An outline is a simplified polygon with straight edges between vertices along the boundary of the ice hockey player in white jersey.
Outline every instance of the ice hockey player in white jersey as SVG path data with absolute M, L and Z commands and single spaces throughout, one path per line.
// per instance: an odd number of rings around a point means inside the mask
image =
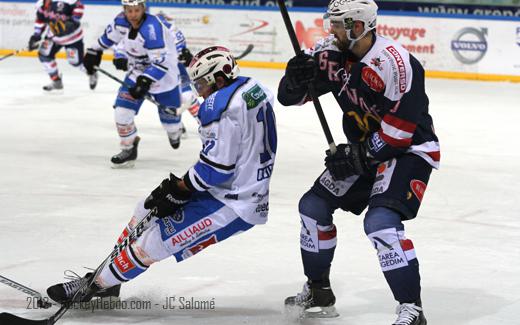
M 120 140 L 121 152 L 110 158 L 114 168 L 133 167 L 137 156 L 138 145 L 140 140 L 134 120 L 142 105 L 145 96 L 149 95 L 159 103 L 158 110 L 160 120 L 167 133 L 170 144 L 174 150 L 179 148 L 182 131 L 181 118 L 176 112 L 181 103 L 180 96 L 180 80 L 175 39 L 161 19 L 156 16 L 146 13 L 145 0 L 122 0 L 124 11 L 117 16 L 112 23 L 107 26 L 104 33 L 93 47 L 88 49 L 83 63 L 89 74 L 95 73 L 96 69 L 100 64 L 103 51 L 112 47 L 116 49 L 114 64 L 119 69 L 128 70 L 125 80 L 125 85 L 121 86 L 114 106 L 115 110 L 115 121 Z
M 34 33 L 32 34 L 28 43 L 28 51 L 39 49 L 38 58 L 51 79 L 51 83 L 42 87 L 46 91 L 61 90 L 63 87 L 62 77 L 58 69 L 57 63 L 55 59 L 58 52 L 64 47 L 68 61 L 73 67 L 78 67 L 84 71 L 82 63 L 84 54 L 83 31 L 81 24 L 81 19 L 84 12 L 84 6 L 80 0 L 38 0 L 36 4 L 36 17 L 34 25 Z M 89 75 L 89 85 L 92 90 L 97 86 L 97 74 L 94 73 Z
M 203 146 L 197 162 L 180 178 L 171 173 L 148 197 L 137 204 L 133 217 L 121 235 L 119 241 L 126 237 L 133 229 L 152 209 L 154 216 L 140 235 L 100 269 L 75 280 L 51 286 L 47 291 L 50 298 L 61 303 L 68 303 L 76 293 L 75 301 L 88 301 L 94 296 L 117 294 L 121 283 L 134 279 L 148 269 L 150 265 L 173 255 L 179 263 L 210 246 L 267 221 L 269 206 L 269 185 L 275 160 L 277 141 L 275 118 L 273 110 L 274 94 L 254 79 L 239 76 L 239 67 L 227 48 L 219 47 L 210 47 L 197 54 L 190 65 L 190 74 L 199 94 L 205 99 L 198 113 L 201 124 L 199 131 Z
M 182 114 L 182 112 L 188 110 L 191 115 L 196 118 L 200 105 L 197 97 L 192 90 L 192 84 L 187 69 L 193 57 L 192 53 L 188 48 L 186 38 L 182 32 L 174 23 L 174 19 L 161 12 L 157 16 L 162 19 L 164 24 L 168 27 L 175 39 L 175 43 L 178 54 L 178 67 L 180 72 L 181 86 L 181 106 L 178 110 L 178 114 Z

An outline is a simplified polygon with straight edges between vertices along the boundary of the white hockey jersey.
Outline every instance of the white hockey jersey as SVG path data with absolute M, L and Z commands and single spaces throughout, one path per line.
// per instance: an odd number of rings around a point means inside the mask
M 113 46 L 116 50 L 116 56 L 120 55 L 124 55 L 128 58 L 130 70 L 128 75 L 132 81 L 136 80 L 137 76 L 144 75 L 155 81 L 152 85 L 149 92 L 153 94 L 162 93 L 171 90 L 179 85 L 178 54 L 176 48 L 176 41 L 174 36 L 158 17 L 149 14 L 145 14 L 144 20 L 138 30 L 133 29 L 131 25 L 125 17 L 123 12 L 116 17 L 112 23 L 107 26 L 103 35 L 98 40 L 98 44 L 93 48 L 100 49 L 107 49 Z
M 262 224 L 266 222 L 269 208 L 269 184 L 273 169 L 276 154 L 277 140 L 275 117 L 273 110 L 274 96 L 269 90 L 252 78 L 239 77 L 234 83 L 217 91 L 207 98 L 201 106 L 198 115 L 200 122 L 199 132 L 203 145 L 198 162 L 190 168 L 184 179 L 189 188 L 199 191 L 207 191 L 216 198 L 231 208 L 245 221 L 252 224 Z

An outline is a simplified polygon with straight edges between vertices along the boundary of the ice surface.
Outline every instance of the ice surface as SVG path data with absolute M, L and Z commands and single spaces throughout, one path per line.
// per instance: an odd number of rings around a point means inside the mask
M 196 160 L 200 144 L 196 131 L 196 122 L 186 112 L 184 119 L 189 134 L 176 152 L 171 149 L 154 107 L 146 103 L 135 121 L 142 139 L 136 168 L 129 170 L 112 170 L 108 158 L 119 151 L 112 107 L 118 84 L 101 75 L 98 90 L 89 91 L 87 77 L 60 60 L 65 89 L 61 95 L 43 93 L 41 86 L 49 80 L 36 58 L 10 58 L 0 63 L 0 274 L 44 292 L 47 286 L 62 281 L 62 271 L 69 268 L 83 273 L 82 266 L 96 267 L 107 254 L 132 213 L 136 201 L 146 195 L 171 171 L 180 175 Z M 421 265 L 424 308 L 429 324 L 446 325 L 520 324 L 520 233 L 519 208 L 520 190 L 518 128 L 520 117 L 520 84 L 427 79 L 432 114 L 442 149 L 441 169 L 433 173 L 418 219 L 406 223 L 408 237 L 413 239 Z M 210 300 L 214 298 L 215 310 L 164 310 L 158 305 L 151 310 L 116 310 L 70 311 L 59 324 L 286 324 L 282 305 L 285 297 L 300 291 L 304 280 L 299 253 L 299 232 L 298 201 L 322 170 L 326 142 L 312 106 L 287 108 L 276 105 L 279 140 L 277 160 L 271 186 L 270 222 L 210 248 L 195 257 L 177 265 L 173 258 L 159 263 L 122 289 L 122 301 L 148 300 L 161 306 L 169 296 Z M 392 324 L 396 305 L 381 273 L 374 250 L 363 233 L 362 218 L 337 211 L 338 245 L 331 276 L 341 318 L 323 321 L 305 321 L 306 324 Z M 24 294 L 2 285 L 0 289 L 0 310 L 34 318 L 47 317 L 53 310 L 27 310 Z M 324 96 L 322 103 L 337 143 L 345 141 L 339 121 L 340 111 L 331 96 Z M 275 91 L 283 70 L 243 69 L 243 75 L 253 76 Z M 102 66 L 116 74 L 110 63 L 105 61 Z

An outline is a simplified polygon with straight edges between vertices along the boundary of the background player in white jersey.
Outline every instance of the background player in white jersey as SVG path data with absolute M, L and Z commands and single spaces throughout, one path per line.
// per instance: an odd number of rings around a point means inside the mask
M 38 0 L 36 6 L 36 17 L 33 35 L 30 37 L 28 48 L 30 51 L 39 48 L 38 57 L 53 82 L 43 87 L 44 90 L 49 91 L 63 89 L 63 82 L 57 66 L 56 55 L 64 46 L 68 62 L 73 66 L 78 67 L 84 71 L 82 64 L 84 54 L 83 31 L 81 25 L 81 20 L 84 10 L 84 5 L 78 0 Z M 91 89 L 95 89 L 97 82 L 97 74 L 90 74 L 89 81 L 89 85 Z
M 186 39 L 181 30 L 177 28 L 173 21 L 174 19 L 165 15 L 165 14 L 161 12 L 157 16 L 164 19 L 164 24 L 168 27 L 170 31 L 175 38 L 179 62 L 178 67 L 180 72 L 181 86 L 181 107 L 177 110 L 181 113 L 188 110 L 193 117 L 197 117 L 198 110 L 200 105 L 197 97 L 192 90 L 192 83 L 186 68 L 188 67 L 193 57 L 192 53 L 188 50 Z
M 116 59 L 128 60 L 126 65 L 129 70 L 124 81 L 125 85 L 121 86 L 114 106 L 116 127 L 120 138 L 121 152 L 110 159 L 114 168 L 132 167 L 137 157 L 137 151 L 140 138 L 137 134 L 134 118 L 138 113 L 145 97 L 149 94 L 159 103 L 158 110 L 160 120 L 167 133 L 170 144 L 175 149 L 179 148 L 182 131 L 181 117 L 175 113 L 180 104 L 180 81 L 175 40 L 169 30 L 157 16 L 146 13 L 145 0 L 122 0 L 124 11 L 117 16 L 112 23 L 108 25 L 104 33 L 93 47 L 88 49 L 83 63 L 89 74 L 95 73 L 95 67 L 100 65 L 103 50 L 112 47 L 116 47 Z
M 252 78 L 238 76 L 239 67 L 228 49 L 221 47 L 210 47 L 197 54 L 191 62 L 190 73 L 200 95 L 205 99 L 199 110 L 200 126 L 199 131 L 203 146 L 197 162 L 180 179 L 171 173 L 145 200 L 138 203 L 132 219 L 120 238 L 124 238 L 135 225 L 146 216 L 151 209 L 155 209 L 155 216 L 141 235 L 101 269 L 91 287 L 79 292 L 82 301 L 90 300 L 94 295 L 117 294 L 120 284 L 133 279 L 148 269 L 151 264 L 172 256 L 179 262 L 212 245 L 267 221 L 269 206 L 269 185 L 275 160 L 277 141 L 275 119 L 273 111 L 273 94 L 257 81 Z M 93 275 L 88 273 L 84 278 L 52 286 L 47 291 L 50 298 L 61 303 L 68 302 L 82 284 Z

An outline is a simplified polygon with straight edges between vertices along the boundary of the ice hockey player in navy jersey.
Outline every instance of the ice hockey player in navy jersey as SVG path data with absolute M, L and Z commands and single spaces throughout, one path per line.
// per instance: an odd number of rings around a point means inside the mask
M 71 65 L 79 68 L 84 71 L 82 64 L 84 54 L 83 31 L 80 23 L 84 10 L 84 6 L 80 0 L 38 0 L 36 6 L 36 16 L 34 32 L 29 41 L 28 50 L 34 50 L 39 48 L 38 57 L 51 79 L 51 83 L 43 87 L 44 90 L 49 91 L 63 89 L 62 77 L 58 69 L 57 63 L 55 59 L 57 54 L 61 48 L 65 47 L 67 59 Z M 97 86 L 97 74 L 91 74 L 89 77 L 89 85 L 92 90 Z
M 373 0 L 334 0 L 329 3 L 324 23 L 332 35 L 316 43 L 313 49 L 301 53 L 290 60 L 279 86 L 278 100 L 284 105 L 299 105 L 309 100 L 308 85 L 313 82 L 319 96 L 331 91 L 343 113 L 343 127 L 348 143 L 338 145 L 336 153 L 327 153 L 325 159 L 326 170 L 320 175 L 310 190 L 304 194 L 299 203 L 301 222 L 300 246 L 304 270 L 307 280 L 301 293 L 286 299 L 285 303 L 288 308 L 296 307 L 303 310 L 303 315 L 310 317 L 332 317 L 338 315 L 334 307 L 335 297 L 331 288 L 329 274 L 336 245 L 336 228 L 333 222 L 333 212 L 339 209 L 359 215 L 368 206 L 364 219 L 364 231 L 376 250 L 381 268 L 394 297 L 398 302 L 396 325 L 426 325 L 421 301 L 419 265 L 412 241 L 406 237 L 403 221 L 415 219 L 433 167 L 438 168 L 440 156 L 439 145 L 428 110 L 428 98 L 425 92 L 424 71 L 419 61 L 396 42 L 376 35 L 377 6 Z
M 138 153 L 138 145 L 140 140 L 134 120 L 142 105 L 145 97 L 149 95 L 159 104 L 157 109 L 161 123 L 167 134 L 172 149 L 179 149 L 182 130 L 181 116 L 176 111 L 181 106 L 180 76 L 175 37 L 159 17 L 146 13 L 145 0 L 121 0 L 124 11 L 115 17 L 114 21 L 107 26 L 104 33 L 92 47 L 88 49 L 84 61 L 84 65 L 89 74 L 94 74 L 101 61 L 103 51 L 110 48 L 115 49 L 115 57 L 113 62 L 117 69 L 128 71 L 123 86 L 120 87 L 114 106 L 115 121 L 120 140 L 121 152 L 111 157 L 112 167 L 117 168 L 133 167 Z
M 89 273 L 82 278 L 49 287 L 47 291 L 50 298 L 61 303 L 67 303 L 78 292 L 77 300 L 88 301 L 94 296 L 118 295 L 120 284 L 135 278 L 147 270 L 151 264 L 172 256 L 180 262 L 221 241 L 250 229 L 255 225 L 267 222 L 269 207 L 269 185 L 275 160 L 277 141 L 275 118 L 273 110 L 274 95 L 255 79 L 239 76 L 239 67 L 227 48 L 215 46 L 202 50 L 192 60 L 189 71 L 198 92 L 204 99 L 199 111 L 200 126 L 199 130 L 202 146 L 197 162 L 180 178 L 171 173 L 148 197 L 137 204 L 133 217 L 121 235 L 119 242 L 153 209 L 155 215 L 140 236 L 109 261 L 99 272 Z M 81 286 L 97 274 L 91 286 Z

